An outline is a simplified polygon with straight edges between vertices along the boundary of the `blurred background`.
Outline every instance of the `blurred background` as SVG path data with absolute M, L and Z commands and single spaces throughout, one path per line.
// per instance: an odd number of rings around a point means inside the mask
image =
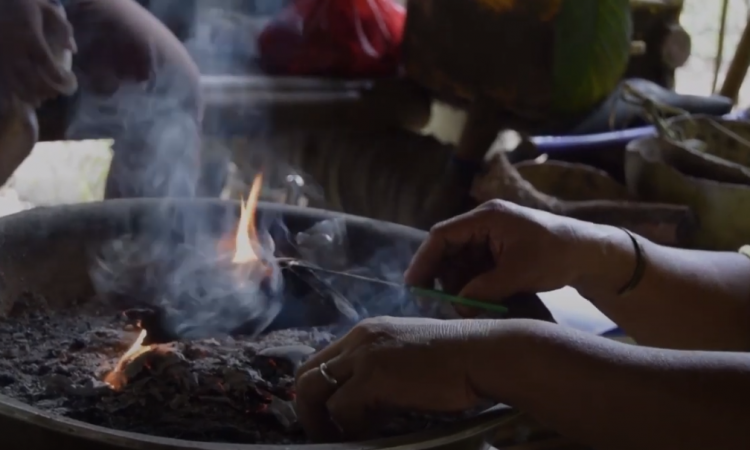
M 39 143 L 31 155 L 18 170 L 8 184 L 0 189 L 0 215 L 6 215 L 31 207 L 102 199 L 104 181 L 111 156 L 107 142 L 79 142 Z M 714 77 L 718 37 L 720 33 L 722 1 L 684 0 L 684 8 L 681 18 L 681 24 L 692 37 L 692 54 L 686 65 L 677 70 L 676 87 L 679 92 L 703 95 L 711 93 Z M 723 58 L 717 83 L 720 88 L 726 70 L 745 26 L 750 6 L 750 0 L 730 0 L 726 24 Z M 740 93 L 738 105 L 741 109 L 750 106 L 750 83 L 745 83 Z
M 690 59 L 686 65 L 678 70 L 676 84 L 678 91 L 692 94 L 703 95 L 710 94 L 713 80 L 715 59 L 720 28 L 722 1 L 685 0 L 681 21 L 682 25 L 692 37 L 692 51 Z M 750 0 L 729 0 L 729 7 L 727 17 L 723 58 L 719 75 L 719 87 L 724 77 L 725 72 L 739 41 L 741 35 L 747 21 L 748 9 L 750 5 Z M 739 106 L 743 108 L 750 106 L 750 84 L 745 84 L 740 92 Z

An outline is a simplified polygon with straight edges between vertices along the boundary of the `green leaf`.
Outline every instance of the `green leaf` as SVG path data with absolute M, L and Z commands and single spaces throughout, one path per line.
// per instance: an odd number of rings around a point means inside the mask
M 555 42 L 553 84 L 553 112 L 558 113 L 582 113 L 593 107 L 611 93 L 621 78 L 628 64 L 632 31 L 632 23 L 629 0 L 564 0 L 560 11 L 555 20 Z

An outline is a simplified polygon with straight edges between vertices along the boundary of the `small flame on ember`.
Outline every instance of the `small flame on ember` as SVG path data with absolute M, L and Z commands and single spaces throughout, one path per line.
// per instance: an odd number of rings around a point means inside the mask
M 258 249 L 259 241 L 255 224 L 255 214 L 263 180 L 262 175 L 257 175 L 253 182 L 247 201 L 242 203 L 240 220 L 235 240 L 235 250 L 232 262 L 236 264 L 243 264 L 252 263 L 260 260 Z
M 129 362 L 141 355 L 151 350 L 151 345 L 144 346 L 143 343 L 147 335 L 147 332 L 144 328 L 140 333 L 136 340 L 126 352 L 119 359 L 113 371 L 109 372 L 104 378 L 104 382 L 110 385 L 114 389 L 118 390 L 124 386 L 125 382 L 122 373 Z
M 131 347 L 125 352 L 118 362 L 115 370 L 121 370 L 129 361 L 150 350 L 152 346 L 143 346 L 143 343 L 147 335 L 147 331 L 145 329 L 140 332 L 138 337 Z
M 255 224 L 256 212 L 261 191 L 263 178 L 260 174 L 254 178 L 247 200 L 242 202 L 240 218 L 235 238 L 234 252 L 232 262 L 237 265 L 247 266 L 253 269 L 260 269 L 266 276 L 270 276 L 272 269 L 262 261 L 260 254 L 260 242 Z M 148 345 L 144 346 L 143 343 L 147 335 L 146 329 L 142 329 L 136 340 L 132 345 L 119 359 L 114 369 L 105 376 L 104 382 L 114 389 L 119 391 L 127 382 L 124 371 L 133 360 L 143 354 L 152 350 L 154 346 Z

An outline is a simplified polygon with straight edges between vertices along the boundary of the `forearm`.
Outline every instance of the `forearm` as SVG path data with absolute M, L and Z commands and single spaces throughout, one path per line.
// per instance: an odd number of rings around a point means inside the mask
M 726 450 L 750 448 L 750 435 L 745 429 L 750 420 L 750 355 L 723 353 L 689 352 L 653 349 L 620 344 L 553 325 L 523 321 L 509 321 L 478 345 L 480 356 L 471 364 L 470 375 L 474 388 L 481 396 L 510 404 L 564 435 L 599 449 L 622 449 L 659 450 L 677 448 L 684 450 L 715 448 Z
M 616 293 L 632 276 L 635 265 L 634 247 L 632 241 L 624 231 L 611 227 L 597 227 L 587 249 L 584 253 L 588 264 L 587 273 L 575 287 L 638 342 L 645 345 L 673 348 L 717 350 L 750 350 L 750 259 L 736 252 L 712 252 L 678 249 L 661 246 L 639 238 L 644 250 L 645 272 L 638 286 L 624 297 Z

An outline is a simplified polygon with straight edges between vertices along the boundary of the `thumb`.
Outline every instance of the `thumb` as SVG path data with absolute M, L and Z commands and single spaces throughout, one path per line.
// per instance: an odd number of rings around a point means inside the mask
M 77 50 L 72 26 L 67 18 L 63 8 L 50 3 L 43 6 L 41 10 L 42 16 L 42 31 L 44 39 L 53 51 L 68 50 L 75 53 Z
M 464 298 L 492 303 L 499 303 L 504 299 L 518 292 L 520 286 L 514 281 L 518 278 L 511 273 L 505 272 L 501 274 L 499 270 L 493 270 L 484 273 L 474 278 L 466 284 L 460 292 L 459 296 Z M 459 314 L 465 317 L 474 317 L 483 312 L 479 309 L 457 305 L 456 310 Z
M 47 4 L 41 9 L 42 15 L 42 27 L 38 52 L 36 56 L 37 63 L 41 70 L 41 74 L 47 83 L 59 93 L 72 94 L 77 88 L 76 78 L 72 71 L 72 53 L 77 52 L 72 27 L 65 17 L 64 11 L 51 4 Z

